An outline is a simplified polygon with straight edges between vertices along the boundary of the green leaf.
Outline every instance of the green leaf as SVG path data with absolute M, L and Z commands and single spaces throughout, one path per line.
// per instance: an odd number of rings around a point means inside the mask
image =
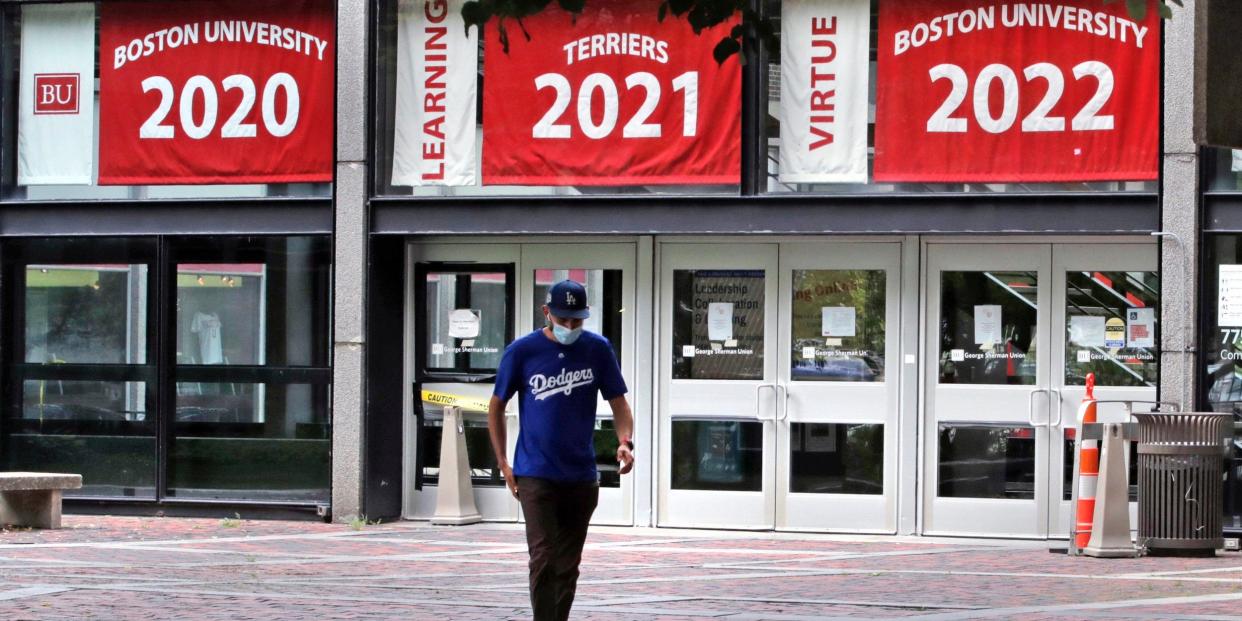
M 741 44 L 735 39 L 731 37 L 725 37 L 717 44 L 713 50 L 713 57 L 720 66 L 733 55 L 741 52 Z
M 668 4 L 670 10 L 674 16 L 680 17 L 690 10 L 694 5 L 694 0 L 669 0 Z
M 576 16 L 582 12 L 585 6 L 585 0 L 557 0 L 560 7 L 564 10 Z
M 1145 19 L 1147 12 L 1148 0 L 1126 0 L 1127 8 L 1129 14 L 1132 19 L 1136 21 L 1141 21 Z
M 666 1 L 661 3 L 658 9 L 658 15 L 657 13 L 658 22 L 662 23 L 667 16 L 668 6 L 668 2 Z
M 1159 12 L 1162 19 L 1172 19 L 1173 16 L 1172 9 L 1166 4 L 1162 2 L 1159 5 Z
M 492 16 L 490 5 L 474 0 L 470 0 L 462 5 L 461 13 L 464 23 L 467 37 L 471 26 L 477 26 L 480 31 L 480 35 L 485 24 Z

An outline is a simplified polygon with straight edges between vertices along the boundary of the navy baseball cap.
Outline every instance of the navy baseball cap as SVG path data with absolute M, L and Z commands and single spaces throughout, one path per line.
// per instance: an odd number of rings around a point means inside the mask
M 587 305 L 587 295 L 585 287 L 580 283 L 570 280 L 563 280 L 549 287 L 546 299 L 546 303 L 552 315 L 563 318 L 571 318 L 584 319 L 590 316 L 589 309 Z

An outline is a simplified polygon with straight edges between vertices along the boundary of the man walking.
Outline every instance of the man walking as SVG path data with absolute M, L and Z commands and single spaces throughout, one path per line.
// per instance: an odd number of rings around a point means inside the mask
M 589 520 L 597 504 L 599 491 L 593 439 L 598 391 L 610 404 L 619 445 L 616 455 L 622 475 L 633 469 L 632 414 L 624 395 L 627 391 L 615 354 L 607 338 L 582 330 L 583 320 L 589 316 L 585 286 L 566 279 L 550 287 L 543 310 L 546 326 L 516 340 L 507 348 L 500 363 L 488 416 L 490 441 L 509 490 L 521 504 L 526 521 L 526 531 L 530 560 L 530 595 L 535 621 L 568 620 L 575 592 Z M 519 435 L 512 469 L 506 457 L 505 406 L 519 391 Z

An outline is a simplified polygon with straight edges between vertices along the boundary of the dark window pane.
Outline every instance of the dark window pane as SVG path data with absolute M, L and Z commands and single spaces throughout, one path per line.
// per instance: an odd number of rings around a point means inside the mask
M 25 362 L 50 363 L 142 364 L 146 362 L 148 322 L 147 265 L 59 265 L 27 265 L 25 272 Z
M 1035 383 L 1037 353 L 1035 346 L 1038 300 L 1038 285 L 1036 272 L 961 272 L 942 272 L 941 280 L 940 383 L 1029 385 Z
M 619 465 L 616 458 L 616 452 L 619 446 L 614 423 L 612 419 L 596 419 L 593 441 L 600 487 L 609 488 L 616 488 L 620 487 Z
M 1036 467 L 1034 429 L 1027 427 L 1005 426 L 940 424 L 939 429 L 939 442 L 938 497 L 1018 499 L 1033 499 Z
M 173 441 L 169 453 L 169 495 L 181 498 L 234 499 L 282 501 L 325 502 L 329 501 L 330 465 L 330 432 L 328 410 L 328 387 L 323 385 L 289 384 L 179 382 L 176 386 L 176 421 Z
M 83 489 L 65 492 L 69 496 L 99 496 L 154 497 L 156 466 L 155 422 L 147 413 L 148 389 L 146 383 L 43 380 L 28 380 L 22 383 L 22 408 L 5 421 L 5 440 L 0 460 L 5 470 L 27 470 L 76 473 L 83 475 Z
M 886 273 L 882 270 L 793 270 L 791 378 L 796 381 L 835 381 L 884 382 Z
M 1087 373 L 1094 373 L 1097 385 L 1108 386 L 1155 386 L 1159 354 L 1156 340 L 1159 287 L 1159 278 L 1156 272 L 1097 272 L 1074 271 L 1066 273 L 1066 310 L 1065 385 L 1084 385 Z
M 707 420 L 681 419 L 672 421 L 672 452 L 673 458 L 672 489 L 747 491 L 762 491 L 763 424 L 755 421 Z
M 876 424 L 822 424 L 792 423 L 790 433 L 790 491 L 801 493 L 864 494 L 883 495 L 884 451 L 884 426 Z
M 761 270 L 675 270 L 673 286 L 672 379 L 717 379 L 740 380 L 763 379 L 764 369 L 765 272 Z

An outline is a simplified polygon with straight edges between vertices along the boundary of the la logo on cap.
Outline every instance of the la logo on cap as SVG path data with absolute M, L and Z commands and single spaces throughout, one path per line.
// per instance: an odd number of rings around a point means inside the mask
M 576 299 L 570 291 L 566 291 L 566 305 L 571 306 L 576 305 Z

